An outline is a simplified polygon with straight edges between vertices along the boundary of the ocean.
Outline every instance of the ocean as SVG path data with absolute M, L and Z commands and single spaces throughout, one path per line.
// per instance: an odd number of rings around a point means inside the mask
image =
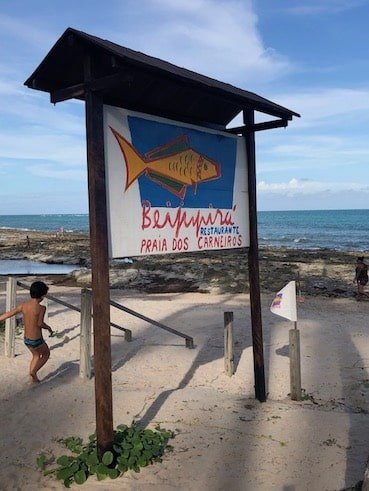
M 259 245 L 267 247 L 284 247 L 294 249 L 307 249 L 312 250 L 327 249 L 341 251 L 360 251 L 369 250 L 369 209 L 367 210 L 325 210 L 303 211 L 258 211 L 258 229 Z M 12 228 L 27 231 L 35 230 L 56 231 L 63 227 L 65 231 L 89 232 L 88 214 L 62 214 L 46 215 L 0 215 L 0 241 L 2 228 Z
M 78 269 L 78 267 L 74 265 L 58 264 L 49 264 L 40 262 L 36 262 L 25 260 L 0 260 L 0 275 L 9 275 L 7 274 L 17 275 L 22 274 L 20 275 L 51 274 L 55 275 L 62 274 L 67 274 L 76 269 Z
M 88 218 L 88 214 L 43 214 L 41 215 L 0 215 L 0 235 L 2 228 L 9 228 L 27 231 L 35 231 L 35 230 L 56 232 L 63 227 L 65 232 L 88 232 L 89 228 Z
M 37 230 L 55 232 L 59 230 L 63 227 L 65 231 L 88 232 L 89 228 L 88 218 L 88 214 L 44 214 L 42 215 L 0 215 L 0 245 L 2 240 L 1 233 L 1 229 L 8 229 L 8 228 L 20 230 L 25 232 Z M 67 274 L 78 267 L 74 265 L 52 264 L 22 260 L 0 260 L 0 275 L 19 274 L 25 275 L 46 274 Z
M 369 251 L 369 209 L 363 210 L 324 210 L 302 211 L 267 211 L 258 213 L 258 237 L 260 246 L 279 247 L 314 250 L 325 249 L 340 251 Z

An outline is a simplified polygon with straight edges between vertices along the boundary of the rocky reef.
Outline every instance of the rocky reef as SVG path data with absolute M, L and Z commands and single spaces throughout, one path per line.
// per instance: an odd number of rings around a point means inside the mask
M 137 290 L 150 293 L 179 292 L 190 292 L 243 293 L 249 291 L 247 249 L 234 249 L 217 251 L 135 257 L 110 261 L 110 283 L 112 288 Z M 322 250 L 317 251 L 261 248 L 259 257 L 261 291 L 275 293 L 291 280 L 300 280 L 302 295 L 320 295 L 338 297 L 355 297 L 356 287 L 353 282 L 355 263 L 357 253 Z M 76 265 L 76 269 L 70 274 L 52 278 L 52 282 L 81 286 L 91 286 L 91 261 L 88 235 L 80 233 L 66 233 L 62 236 L 45 232 L 27 232 L 28 240 L 25 232 L 1 229 L 0 234 L 0 259 L 24 259 L 53 264 L 65 264 Z

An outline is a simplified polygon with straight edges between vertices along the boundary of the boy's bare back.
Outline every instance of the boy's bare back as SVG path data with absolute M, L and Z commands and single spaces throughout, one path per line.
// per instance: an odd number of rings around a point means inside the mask
M 19 306 L 20 311 L 23 315 L 24 327 L 24 337 L 31 339 L 37 339 L 42 337 L 42 333 L 41 331 L 43 324 L 44 316 L 46 309 L 44 306 L 40 305 L 39 301 L 35 299 L 32 299 L 24 303 Z

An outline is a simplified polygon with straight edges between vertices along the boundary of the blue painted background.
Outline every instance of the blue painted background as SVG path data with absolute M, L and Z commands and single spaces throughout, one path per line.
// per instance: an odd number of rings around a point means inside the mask
M 167 143 L 179 136 L 185 134 L 189 137 L 190 146 L 199 153 L 216 161 L 220 166 L 221 178 L 212 181 L 199 183 L 195 195 L 192 186 L 188 186 L 183 201 L 177 196 L 166 190 L 143 175 L 138 178 L 141 202 L 147 200 L 155 207 L 166 207 L 168 201 L 174 209 L 179 206 L 187 208 L 206 208 L 210 206 L 214 208 L 231 209 L 233 205 L 233 193 L 236 158 L 237 143 L 235 138 L 203 132 L 185 127 L 171 125 L 132 116 L 128 116 L 128 120 L 133 146 L 142 154 Z

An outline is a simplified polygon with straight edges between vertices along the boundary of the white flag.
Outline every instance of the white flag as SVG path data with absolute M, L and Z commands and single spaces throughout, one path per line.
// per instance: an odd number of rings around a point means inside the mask
M 296 294 L 296 288 L 295 281 L 290 281 L 284 288 L 277 293 L 272 303 L 270 308 L 271 312 L 275 314 L 296 322 L 297 320 Z

